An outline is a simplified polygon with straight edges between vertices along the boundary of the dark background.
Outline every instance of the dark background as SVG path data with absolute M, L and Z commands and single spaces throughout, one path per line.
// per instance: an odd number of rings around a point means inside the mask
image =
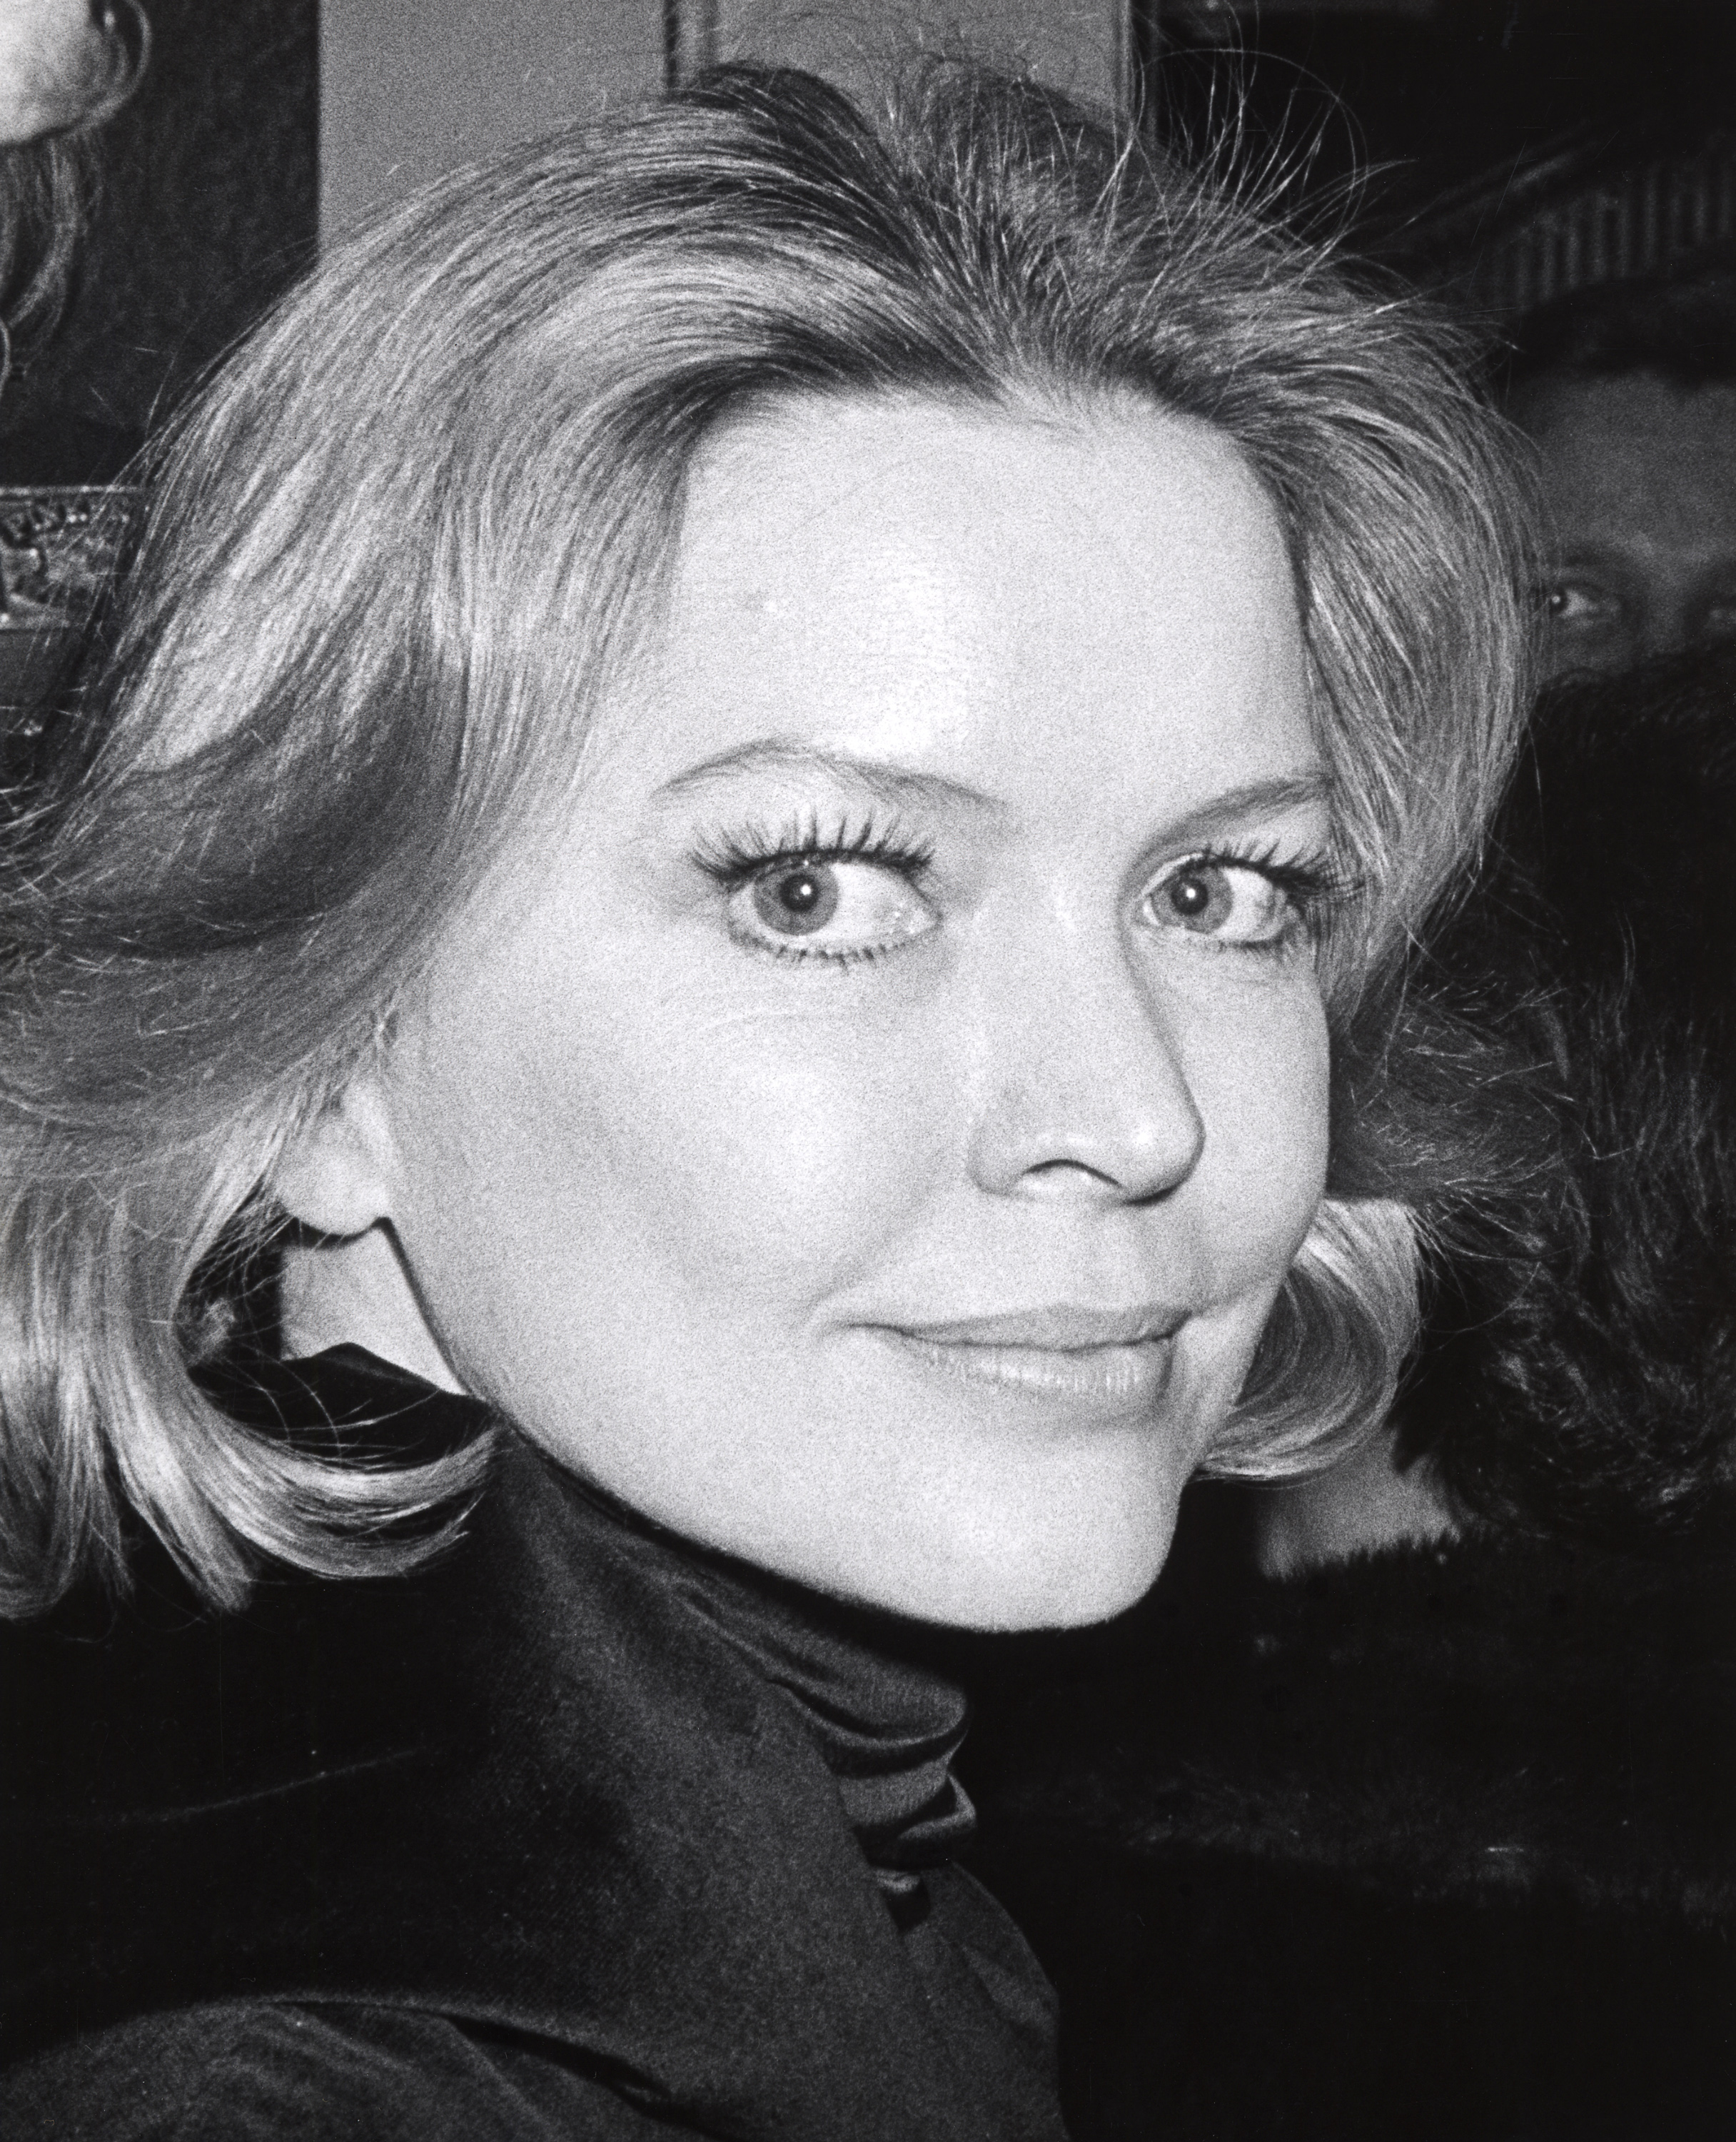
M 1398 0 L 1388 7 L 1233 5 L 1208 0 L 1149 0 L 1136 10 L 1136 49 L 1149 111 L 1158 125 L 1197 131 L 1224 103 L 1225 60 L 1241 86 L 1243 123 L 1253 146 L 1309 158 L 1310 184 L 1326 192 L 1361 168 L 1360 215 L 1370 234 L 1386 243 L 1428 242 L 1428 224 L 1455 200 L 1472 195 L 1498 219 L 1507 181 L 1521 165 L 1567 151 L 1586 165 L 1683 144 L 1736 121 L 1736 0 Z

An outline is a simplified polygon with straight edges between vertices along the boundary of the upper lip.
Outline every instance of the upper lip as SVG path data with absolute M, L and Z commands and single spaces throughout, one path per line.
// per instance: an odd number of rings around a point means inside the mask
M 1137 1344 L 1170 1338 L 1183 1322 L 1185 1312 L 1166 1305 L 1140 1305 L 1123 1309 L 1107 1310 L 1059 1303 L 986 1315 L 938 1321 L 898 1324 L 894 1327 L 909 1337 L 934 1343 L 1027 1348 L 1066 1351 Z

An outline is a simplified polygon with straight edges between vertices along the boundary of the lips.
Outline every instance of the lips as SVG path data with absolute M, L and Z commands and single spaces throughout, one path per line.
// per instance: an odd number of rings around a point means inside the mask
M 880 1327 L 883 1335 L 913 1364 L 931 1372 L 1038 1399 L 1122 1414 L 1147 1409 L 1161 1399 L 1171 1371 L 1176 1335 L 1185 1313 L 1160 1304 L 1107 1310 L 1063 1304 L 982 1317 Z
M 935 1344 L 1023 1348 L 1067 1351 L 1136 1345 L 1171 1338 L 1184 1320 L 1186 1311 L 1166 1305 L 1148 1304 L 1114 1310 L 1101 1310 L 1069 1304 L 1057 1304 L 979 1317 L 899 1325 L 905 1335 Z

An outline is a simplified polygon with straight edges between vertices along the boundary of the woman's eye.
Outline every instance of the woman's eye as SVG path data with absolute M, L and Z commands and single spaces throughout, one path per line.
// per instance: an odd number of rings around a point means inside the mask
M 861 859 L 810 857 L 782 859 L 756 873 L 731 895 L 727 910 L 732 929 L 740 936 L 767 949 L 845 959 L 868 956 L 925 934 L 935 925 L 935 914 L 904 873 L 890 865 Z
M 1252 866 L 1197 860 L 1177 866 L 1146 895 L 1143 905 L 1148 920 L 1160 927 L 1178 929 L 1225 944 L 1256 946 L 1276 943 L 1285 939 L 1299 917 L 1291 896 L 1270 876 Z

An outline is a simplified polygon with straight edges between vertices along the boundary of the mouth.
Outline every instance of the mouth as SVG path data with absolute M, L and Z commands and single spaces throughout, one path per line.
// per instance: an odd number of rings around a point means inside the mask
M 979 1384 L 989 1385 L 1028 1397 L 1097 1407 L 1118 1414 L 1147 1410 L 1161 1399 L 1172 1370 L 1175 1335 L 1186 1317 L 1173 1309 L 1153 1305 L 1121 1311 L 1101 1311 L 1059 1305 L 1030 1311 L 940 1323 L 878 1326 L 880 1334 L 921 1368 Z

